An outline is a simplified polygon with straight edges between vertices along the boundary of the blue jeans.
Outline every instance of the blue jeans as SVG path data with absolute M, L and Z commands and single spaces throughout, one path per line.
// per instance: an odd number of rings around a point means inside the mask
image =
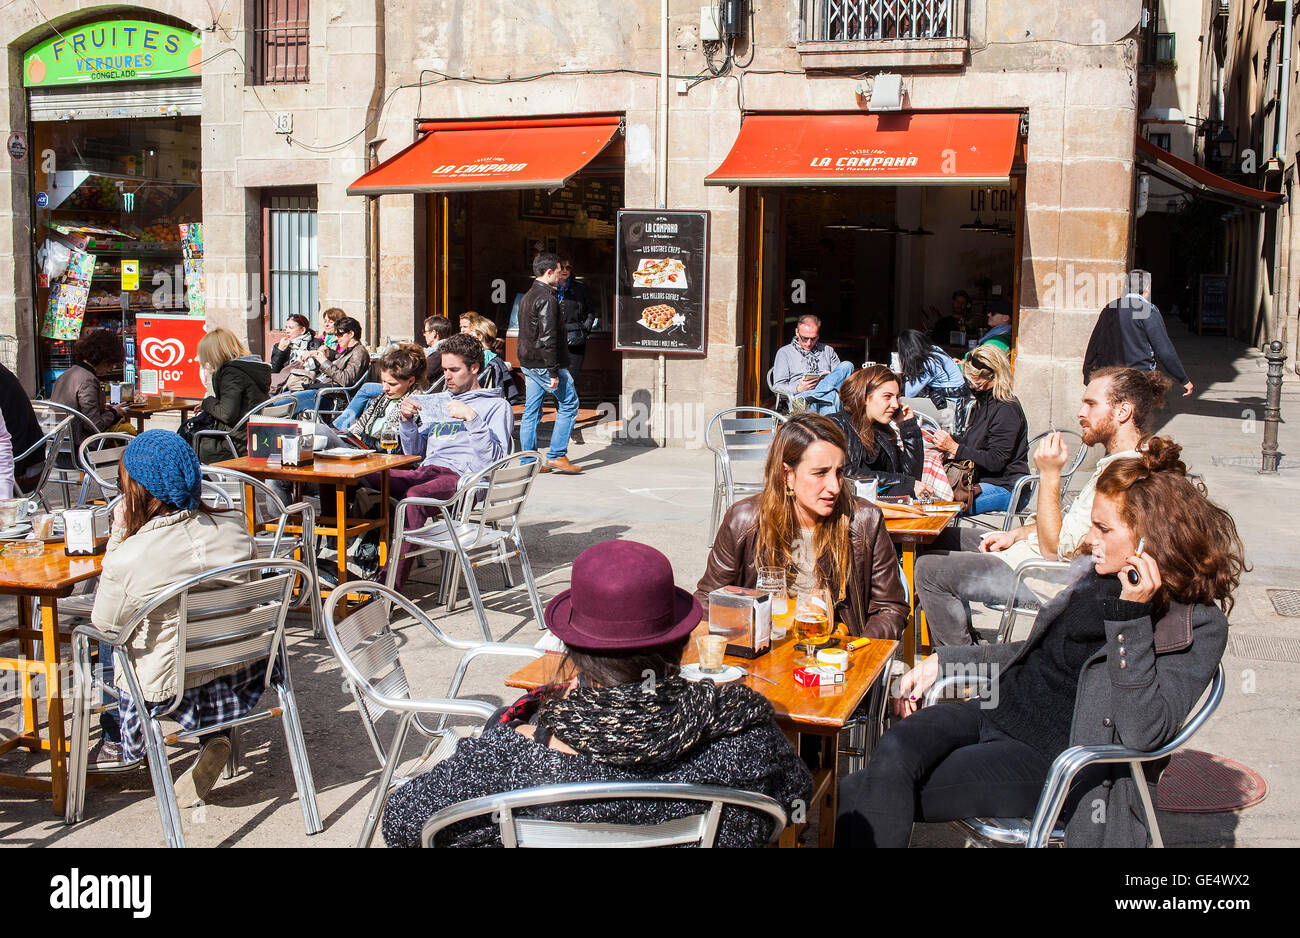
M 807 401 L 809 409 L 821 414 L 833 413 L 841 409 L 838 390 L 840 386 L 853 372 L 855 366 L 850 362 L 842 362 L 813 388 L 807 391 L 795 393 L 792 397 Z
M 1006 511 L 1012 498 L 1010 489 L 986 483 L 980 483 L 980 492 L 975 499 L 972 514 L 977 514 L 988 512 Z M 1018 510 L 1023 509 L 1029 499 L 1029 491 L 1022 492 Z
M 550 386 L 550 373 L 545 369 L 521 368 L 525 380 L 526 400 L 519 431 L 521 450 L 526 451 L 536 449 L 538 428 L 545 396 L 549 394 L 556 398 L 558 408 L 546 458 L 551 460 L 566 456 L 570 436 L 576 419 L 579 401 L 570 372 L 566 369 L 559 369 L 559 384 L 554 390 Z
M 333 424 L 334 428 L 341 431 L 347 430 L 358 418 L 368 403 L 383 392 L 383 385 L 377 382 L 368 382 L 362 386 L 347 407 L 336 419 Z

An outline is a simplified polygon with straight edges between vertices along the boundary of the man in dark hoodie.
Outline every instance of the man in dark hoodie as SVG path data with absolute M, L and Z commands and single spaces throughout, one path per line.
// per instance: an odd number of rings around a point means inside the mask
M 404 454 L 424 453 L 423 463 L 415 469 L 390 471 L 390 493 L 394 498 L 421 497 L 445 499 L 454 494 L 462 478 L 474 474 L 507 455 L 513 431 L 513 411 L 498 389 L 480 389 L 477 379 L 483 368 L 483 347 L 472 334 L 456 334 L 438 343 L 447 390 L 429 395 L 411 395 L 402 402 L 399 435 Z M 408 506 L 405 515 L 405 531 L 413 531 L 423 526 L 434 510 L 421 506 Z M 389 578 L 389 585 L 399 589 L 409 573 L 410 561 L 403 558 Z

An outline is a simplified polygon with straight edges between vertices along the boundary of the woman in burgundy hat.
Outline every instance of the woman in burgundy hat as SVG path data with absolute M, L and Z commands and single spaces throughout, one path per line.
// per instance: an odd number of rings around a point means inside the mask
M 585 550 L 573 563 L 572 588 L 557 595 L 544 611 L 547 627 L 568 646 L 565 672 L 574 678 L 526 695 L 491 722 L 478 738 L 461 740 L 452 756 L 391 794 L 383 820 L 383 833 L 388 846 L 418 846 L 423 825 L 437 810 L 471 798 L 553 783 L 588 781 L 654 781 L 720 785 L 770 795 L 791 812 L 796 801 L 810 798 L 812 777 L 774 720 L 771 704 L 759 694 L 740 683 L 690 682 L 678 674 L 682 652 L 703 611 L 690 593 L 675 586 L 670 562 L 659 550 L 631 541 L 606 541 Z M 656 801 L 635 803 L 591 802 L 536 809 L 534 816 L 553 820 L 653 824 L 694 813 L 698 809 L 685 802 Z M 716 846 L 761 846 L 770 837 L 770 818 L 730 806 L 723 811 Z M 455 825 L 439 836 L 444 846 L 500 846 L 497 823 L 486 816 Z

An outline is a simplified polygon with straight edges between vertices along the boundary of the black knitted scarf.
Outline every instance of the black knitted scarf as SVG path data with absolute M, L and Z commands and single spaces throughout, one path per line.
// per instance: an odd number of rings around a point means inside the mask
M 771 720 L 773 712 L 769 701 L 742 684 L 717 685 L 710 681 L 695 683 L 676 677 L 651 685 L 632 683 L 605 688 L 577 688 L 566 697 L 548 697 L 538 709 L 536 722 L 571 747 L 598 762 L 624 766 L 643 766 L 679 760 L 693 748 Z

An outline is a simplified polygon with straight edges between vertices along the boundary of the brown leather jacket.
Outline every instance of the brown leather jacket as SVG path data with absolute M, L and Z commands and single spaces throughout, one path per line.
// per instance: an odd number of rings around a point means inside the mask
M 837 620 L 845 623 L 852 635 L 898 639 L 907 623 L 908 608 L 900 576 L 897 553 L 888 535 L 881 511 L 869 502 L 857 500 L 857 508 L 850 526 L 852 564 L 845 598 L 836 605 Z M 707 613 L 709 592 L 730 584 L 753 588 L 757 583 L 758 495 L 734 503 L 725 515 L 715 538 L 704 576 L 700 580 L 695 594 Z

